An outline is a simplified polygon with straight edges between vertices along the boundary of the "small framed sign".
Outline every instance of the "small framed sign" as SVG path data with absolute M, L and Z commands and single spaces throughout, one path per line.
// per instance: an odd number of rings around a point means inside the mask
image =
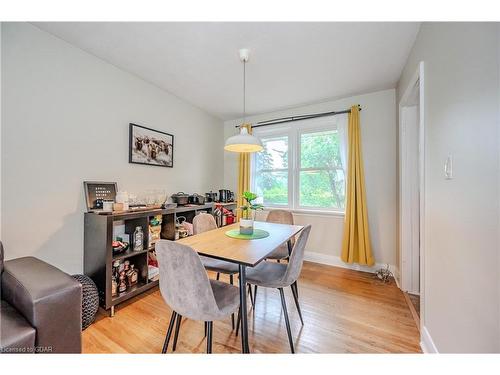
M 115 201 L 117 190 L 117 182 L 106 182 L 84 181 L 84 186 L 87 209 L 88 212 L 90 212 L 103 209 L 103 201 L 109 200 L 111 201 Z

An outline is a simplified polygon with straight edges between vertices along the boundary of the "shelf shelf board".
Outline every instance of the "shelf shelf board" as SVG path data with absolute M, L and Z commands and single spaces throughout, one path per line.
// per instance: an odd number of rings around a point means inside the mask
M 132 257 L 138 255 L 143 254 L 149 251 L 151 249 L 146 249 L 139 251 L 135 251 L 129 248 L 124 252 L 120 254 L 114 255 L 113 256 L 113 261 L 120 260 Z
M 120 293 L 116 296 L 112 298 L 112 305 L 115 305 L 120 303 L 145 291 L 159 284 L 157 283 L 159 282 L 149 282 L 142 280 L 135 285 L 131 287 L 124 292 Z

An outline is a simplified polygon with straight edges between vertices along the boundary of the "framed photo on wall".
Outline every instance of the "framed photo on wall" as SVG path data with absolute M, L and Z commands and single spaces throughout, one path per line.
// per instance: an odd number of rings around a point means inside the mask
M 173 167 L 174 137 L 172 134 L 156 130 L 139 125 L 130 123 L 129 128 L 129 163 L 141 164 L 165 167 Z

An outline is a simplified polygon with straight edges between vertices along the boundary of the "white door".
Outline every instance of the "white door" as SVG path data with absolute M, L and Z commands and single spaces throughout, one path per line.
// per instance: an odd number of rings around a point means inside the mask
M 420 294 L 420 214 L 419 147 L 419 118 L 418 91 L 414 93 L 412 100 L 406 103 L 401 108 L 401 124 L 400 128 L 401 146 L 400 154 L 401 172 L 400 178 L 401 190 L 400 200 L 401 234 L 401 286 L 403 290 L 413 294 Z

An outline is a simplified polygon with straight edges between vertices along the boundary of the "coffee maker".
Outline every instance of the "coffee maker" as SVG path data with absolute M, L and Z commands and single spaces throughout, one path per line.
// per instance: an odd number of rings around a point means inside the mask
M 206 200 L 206 202 L 217 202 L 217 193 L 215 192 L 210 191 L 210 192 L 205 194 Z
M 224 203 L 233 202 L 234 200 L 234 193 L 227 189 L 223 189 L 219 190 L 219 202 Z

